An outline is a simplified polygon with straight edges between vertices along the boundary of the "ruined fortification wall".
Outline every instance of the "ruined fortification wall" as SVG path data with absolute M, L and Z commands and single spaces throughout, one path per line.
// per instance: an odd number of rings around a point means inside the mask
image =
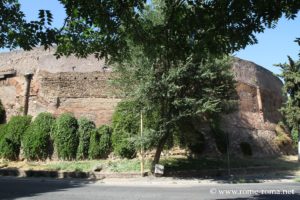
M 11 53 L 0 54 L 0 98 L 6 109 L 8 118 L 17 114 L 22 114 L 22 109 L 24 106 L 26 83 L 24 75 L 29 72 L 34 74 L 30 87 L 29 106 L 28 114 L 35 116 L 39 113 L 46 111 L 58 115 L 64 112 L 72 112 L 77 117 L 86 117 L 94 121 L 98 125 L 110 123 L 113 111 L 120 100 L 117 96 L 115 90 L 109 83 L 111 73 L 104 70 L 105 66 L 103 61 L 99 61 L 93 58 L 83 59 L 78 59 L 74 57 L 63 58 L 58 60 L 53 56 L 54 50 L 45 52 L 40 49 L 36 49 L 31 52 L 24 52 L 20 51 Z M 223 116 L 221 128 L 229 134 L 230 144 L 230 151 L 238 153 L 240 150 L 239 143 L 246 142 L 252 146 L 253 154 L 255 156 L 275 155 L 280 153 L 280 151 L 273 141 L 276 136 L 275 129 L 276 123 L 282 118 L 278 111 L 283 101 L 281 90 L 282 84 L 280 80 L 267 70 L 251 62 L 236 58 L 233 67 L 233 72 L 237 81 L 236 89 L 239 97 L 239 109 L 235 112 Z M 213 151 L 216 149 L 212 136 L 207 133 L 206 136 L 208 146 L 207 151 Z M 12 77 L 1 78 L 1 72 L 9 69 L 15 69 L 18 73 Z M 207 127 L 201 127 L 202 124 L 195 122 L 195 126 L 202 130 L 207 132 Z

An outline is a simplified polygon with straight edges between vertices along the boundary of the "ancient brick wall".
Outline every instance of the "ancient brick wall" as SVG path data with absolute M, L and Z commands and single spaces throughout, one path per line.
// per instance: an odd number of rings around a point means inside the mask
M 0 71 L 12 68 L 17 71 L 16 76 L 3 79 L 0 79 L 0 98 L 4 105 L 8 114 L 8 118 L 13 115 L 21 113 L 24 101 L 24 90 L 25 84 L 24 73 L 33 72 L 34 74 L 30 90 L 29 105 L 29 114 L 35 116 L 41 112 L 50 112 L 56 115 L 66 112 L 72 112 L 77 117 L 86 117 L 94 121 L 98 125 L 110 123 L 113 111 L 120 100 L 115 89 L 109 84 L 110 75 L 109 71 L 103 70 L 105 66 L 103 61 L 98 61 L 94 58 L 84 59 L 78 59 L 74 57 L 63 58 L 58 60 L 52 55 L 54 51 L 45 52 L 40 49 L 36 49 L 31 52 L 17 52 L 0 54 Z M 236 89 L 239 97 L 239 110 L 230 114 L 224 115 L 221 126 L 223 130 L 229 134 L 232 152 L 240 152 L 239 145 L 242 142 L 248 142 L 252 147 L 254 156 L 273 155 L 281 152 L 274 143 L 274 138 L 276 137 L 275 128 L 276 123 L 281 120 L 281 116 L 278 111 L 283 101 L 281 90 L 282 84 L 280 80 L 267 70 L 251 62 L 235 58 L 233 66 L 233 72 L 237 81 Z M 208 132 L 208 127 L 202 127 L 203 124 L 195 122 L 195 126 L 204 132 Z M 208 133 L 205 137 L 210 145 L 214 144 L 212 136 Z M 212 151 L 216 147 L 207 147 L 208 151 Z

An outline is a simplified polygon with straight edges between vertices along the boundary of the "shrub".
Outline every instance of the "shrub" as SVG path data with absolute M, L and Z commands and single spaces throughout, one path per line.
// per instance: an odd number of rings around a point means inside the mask
M 140 114 L 135 111 L 135 106 L 134 102 L 124 101 L 126 102 L 120 102 L 117 107 L 113 115 L 112 122 L 113 131 L 112 136 L 112 146 L 115 154 L 123 158 L 132 158 L 136 155 L 136 151 L 134 143 L 129 139 L 133 137 L 133 136 L 137 134 L 139 130 L 139 115 Z
M 53 150 L 52 145 L 50 139 L 50 135 L 52 131 L 55 120 L 55 118 L 49 113 L 40 113 L 35 119 L 29 127 L 26 132 L 22 140 L 23 144 L 23 148 L 25 157 L 29 160 L 44 160 L 48 157 L 50 157 Z
M 3 105 L 1 101 L 0 102 L 0 124 L 5 123 L 6 119 L 6 113 Z
M 31 121 L 32 116 L 13 116 L 7 125 L 5 129 L 5 133 L 6 132 L 1 141 L 0 147 L 1 157 L 6 159 L 13 160 L 17 160 L 19 156 L 21 144 L 21 139 L 24 134 L 26 130 L 29 126 Z
M 77 149 L 79 141 L 79 138 L 77 133 L 78 125 L 76 118 L 71 114 L 67 113 L 65 113 L 60 116 L 57 119 L 55 123 L 53 136 L 54 138 L 54 143 L 57 149 L 58 157 L 65 160 L 71 160 L 76 158 Z
M 241 142 L 240 145 L 241 150 L 244 156 L 252 156 L 252 149 L 250 144 L 246 142 Z
M 98 131 L 100 135 L 100 144 L 99 142 L 100 157 L 103 158 L 107 157 L 111 150 L 111 145 L 112 147 L 111 141 L 111 137 L 112 131 L 110 127 L 106 125 L 102 125 L 98 130 Z
M 107 157 L 111 150 L 111 129 L 109 126 L 105 125 L 102 125 L 97 131 L 93 131 L 90 139 L 89 158 L 92 159 L 98 159 Z
M 79 145 L 77 151 L 77 159 L 88 159 L 90 140 L 91 134 L 96 127 L 95 126 L 94 122 L 91 121 L 85 118 L 82 118 L 78 120 L 79 129 L 78 127 Z

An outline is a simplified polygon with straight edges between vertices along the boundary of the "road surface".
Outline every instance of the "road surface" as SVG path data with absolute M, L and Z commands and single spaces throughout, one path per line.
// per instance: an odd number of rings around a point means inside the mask
M 246 199 L 271 200 L 282 199 L 289 200 L 300 199 L 300 183 L 294 182 L 286 182 L 278 183 L 273 182 L 265 183 L 236 184 L 216 183 L 190 183 L 186 182 L 181 183 L 175 181 L 170 183 L 158 182 L 127 182 L 129 183 L 115 181 L 110 183 L 101 181 L 94 182 L 90 181 L 56 180 L 54 179 L 36 179 L 10 178 L 0 177 L 0 199 L 32 199 L 55 200 L 115 200 L 119 199 L 126 200 L 141 200 L 145 199 L 164 200 L 180 200 L 225 199 L 242 200 Z

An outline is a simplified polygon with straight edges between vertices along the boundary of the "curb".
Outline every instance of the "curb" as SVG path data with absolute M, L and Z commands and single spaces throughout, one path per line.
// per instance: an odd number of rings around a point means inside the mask
M 10 169 L 0 169 L 0 176 L 5 176 L 26 177 L 38 177 L 55 178 L 59 179 L 74 178 L 86 179 L 97 180 L 101 180 L 105 178 L 132 178 L 141 177 L 141 173 L 111 173 L 91 172 L 83 172 L 77 171 L 73 172 L 59 171 L 36 170 L 30 170 Z

